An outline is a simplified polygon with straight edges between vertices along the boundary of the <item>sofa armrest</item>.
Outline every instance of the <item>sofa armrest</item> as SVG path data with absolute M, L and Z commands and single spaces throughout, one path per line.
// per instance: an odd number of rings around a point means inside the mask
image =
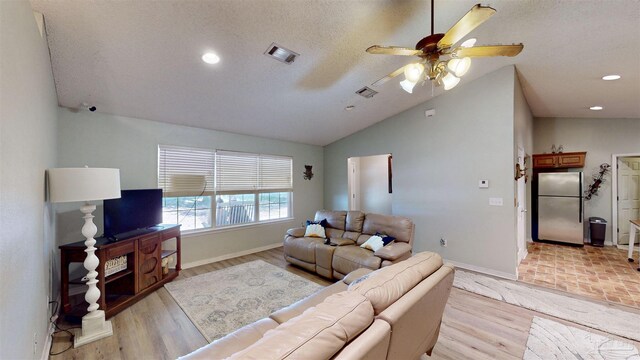
M 383 259 L 384 260 L 393 261 L 406 255 L 411 252 L 411 247 L 408 243 L 400 242 L 396 242 L 383 247 L 383 248 L 375 252 L 374 255 Z
M 304 227 L 299 227 L 295 228 L 292 228 L 288 230 L 287 229 L 287 234 L 294 237 L 304 237 L 306 230 L 306 228 Z
M 330 238 L 330 241 L 331 243 L 337 245 L 335 246 L 340 246 L 355 245 L 355 241 L 351 239 L 343 238 Z
M 364 276 L 369 274 L 374 271 L 370 269 L 366 268 L 360 268 L 351 272 L 345 276 L 342 280 L 346 285 L 349 285 L 354 281 Z

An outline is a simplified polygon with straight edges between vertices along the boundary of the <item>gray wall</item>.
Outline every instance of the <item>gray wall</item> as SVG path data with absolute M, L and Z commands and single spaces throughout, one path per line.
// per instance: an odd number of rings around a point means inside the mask
M 514 87 L 514 125 L 515 129 L 514 154 L 514 167 L 517 162 L 518 147 L 523 147 L 527 155 L 532 155 L 534 150 L 533 147 L 533 116 L 522 89 L 518 76 L 516 76 Z M 527 215 L 526 216 L 527 221 L 526 232 L 526 239 L 531 242 L 531 206 L 532 202 L 531 197 L 531 178 L 526 184 Z M 532 160 L 530 157 L 527 162 L 527 166 L 531 168 Z M 529 178 L 532 176 L 532 170 L 528 170 Z M 515 167 L 514 174 L 515 176 Z
M 50 205 L 45 204 L 45 169 L 55 166 L 56 152 L 56 113 L 57 102 L 46 41 L 39 33 L 30 4 L 26 1 L 0 1 L 0 239 L 0 357 L 7 359 L 40 358 L 47 334 L 49 314 L 47 300 L 50 294 L 50 283 L 49 276 L 53 254 L 54 221 Z
M 589 186 L 592 175 L 598 170 L 600 164 L 605 163 L 611 164 L 611 154 L 640 153 L 640 119 L 600 119 L 556 118 L 536 118 L 534 122 L 534 153 L 550 153 L 552 144 L 563 144 L 564 152 L 581 151 L 586 151 L 587 155 L 584 169 L 585 187 Z M 596 216 L 604 218 L 609 222 L 605 241 L 610 242 L 611 238 L 610 229 L 614 202 L 612 202 L 611 185 L 612 178 L 610 173 L 606 178 L 606 182 L 601 187 L 599 193 L 590 200 L 585 202 L 585 218 Z
M 324 205 L 330 209 L 347 209 L 347 157 L 364 156 L 386 153 L 393 153 L 394 190 L 391 213 L 409 217 L 416 222 L 416 240 L 413 251 L 437 251 L 447 259 L 513 277 L 516 270 L 515 214 L 513 206 L 515 183 L 513 179 L 514 153 L 514 66 L 509 66 L 471 82 L 462 81 L 461 85 L 446 93 L 325 147 L 325 182 Z M 489 197 L 503 197 L 504 206 L 489 206 Z M 479 179 L 489 179 L 490 189 L 478 189 Z M 424 111 L 431 108 L 436 110 L 435 117 L 425 118 Z M 447 248 L 439 246 L 439 237 L 445 237 L 449 243 Z
M 294 184 L 293 205 L 295 220 L 266 225 L 259 225 L 238 230 L 226 230 L 182 237 L 182 262 L 187 264 L 270 245 L 281 243 L 287 228 L 298 226 L 322 207 L 323 175 L 323 151 L 321 147 L 296 143 L 168 124 L 146 120 L 115 116 L 85 111 L 75 112 L 60 107 L 59 111 L 58 160 L 60 166 L 75 166 L 110 167 L 119 168 L 121 173 L 121 185 L 123 189 L 157 188 L 157 144 L 164 144 L 214 149 L 220 149 L 293 156 L 293 166 Z M 81 240 L 79 211 L 59 207 L 58 238 L 62 244 Z M 313 165 L 314 178 L 310 182 L 303 179 L 304 164 Z M 102 212 L 97 210 L 95 219 L 98 226 L 98 234 L 102 234 Z

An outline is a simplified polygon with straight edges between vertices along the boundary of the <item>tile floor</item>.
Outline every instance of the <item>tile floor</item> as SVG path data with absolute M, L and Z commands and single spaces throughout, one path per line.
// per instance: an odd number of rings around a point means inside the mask
M 587 245 L 580 247 L 535 242 L 528 245 L 528 255 L 521 263 L 519 267 L 519 280 L 524 282 L 593 298 L 640 308 L 640 271 L 635 270 L 638 266 L 637 260 L 630 264 L 627 260 L 627 251 L 611 247 L 598 248 Z

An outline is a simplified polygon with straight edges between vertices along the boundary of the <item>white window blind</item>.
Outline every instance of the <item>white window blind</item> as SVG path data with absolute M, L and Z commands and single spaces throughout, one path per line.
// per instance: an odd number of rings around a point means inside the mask
M 275 189 L 282 190 L 288 190 L 292 189 L 292 158 L 283 156 L 263 155 L 247 153 L 218 150 L 216 153 L 216 191 L 221 192 L 248 191 L 271 190 Z
M 182 147 L 172 146 L 160 145 L 158 149 L 159 156 L 158 169 L 158 186 L 163 190 L 164 196 L 196 196 L 202 194 L 211 196 L 214 192 L 214 178 L 215 152 L 211 150 Z
M 260 182 L 259 186 L 260 190 L 288 190 L 292 189 L 292 158 L 280 156 L 261 155 L 259 160 L 259 176 Z

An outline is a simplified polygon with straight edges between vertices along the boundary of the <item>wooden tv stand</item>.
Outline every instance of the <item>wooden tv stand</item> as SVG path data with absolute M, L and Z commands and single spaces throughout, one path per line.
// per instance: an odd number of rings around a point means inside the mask
M 101 295 L 98 300 L 99 308 L 105 311 L 106 318 L 111 317 L 177 277 L 181 269 L 181 247 L 180 225 L 174 225 L 162 224 L 149 229 L 148 232 L 113 242 L 106 238 L 100 237 L 96 238 L 95 253 L 99 260 L 100 264 L 96 270 L 98 272 L 97 285 Z M 74 262 L 83 263 L 86 257 L 84 241 L 73 243 L 60 246 L 61 256 L 61 293 L 62 309 L 64 313 L 72 317 L 80 317 L 87 313 L 88 304 L 84 300 L 84 291 L 82 291 L 82 300 L 72 305 L 69 293 L 70 285 L 84 285 L 81 279 L 69 279 L 69 265 Z M 107 261 L 123 255 L 127 255 L 127 268 L 121 271 L 105 277 L 104 265 Z M 175 255 L 175 268 L 164 274 L 161 264 L 163 258 Z M 175 246 L 168 248 L 171 239 L 175 239 Z

